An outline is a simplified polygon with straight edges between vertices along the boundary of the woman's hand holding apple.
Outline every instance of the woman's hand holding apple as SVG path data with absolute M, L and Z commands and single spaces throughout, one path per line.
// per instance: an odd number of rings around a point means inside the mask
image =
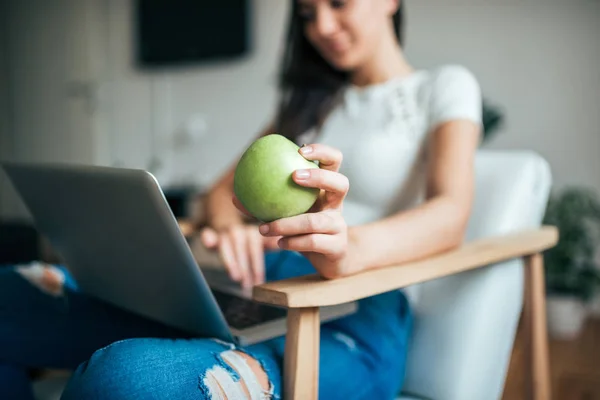
M 343 201 L 349 189 L 349 181 L 345 176 L 338 172 L 342 161 L 342 153 L 338 150 L 322 144 L 313 144 L 299 149 L 300 154 L 309 160 L 319 161 L 319 168 L 314 168 L 295 170 L 292 176 L 294 182 L 301 186 L 320 189 L 320 195 L 311 209 L 306 213 L 290 217 L 282 218 L 260 225 L 259 232 L 266 238 L 278 238 L 277 243 L 278 247 L 282 249 L 297 251 L 307 257 L 320 274 L 326 278 L 335 278 L 349 274 L 348 251 L 348 229 L 342 214 Z M 243 212 L 247 212 L 239 201 L 234 196 L 234 204 Z

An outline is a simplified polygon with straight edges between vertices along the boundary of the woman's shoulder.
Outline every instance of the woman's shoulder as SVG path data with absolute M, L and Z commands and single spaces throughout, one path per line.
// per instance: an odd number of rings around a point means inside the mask
M 430 123 L 434 125 L 443 121 L 455 118 L 466 118 L 477 122 L 481 122 L 482 93 L 478 80 L 473 72 L 465 66 L 458 64 L 447 64 L 429 70 L 427 82 L 427 99 Z
M 425 85 L 432 91 L 446 91 L 450 88 L 467 89 L 479 87 L 478 79 L 472 71 L 464 65 L 458 64 L 444 64 L 427 70 L 423 70 L 425 78 L 421 82 Z
M 481 94 L 479 82 L 475 75 L 470 69 L 463 65 L 457 64 L 446 64 L 426 69 L 417 69 L 409 78 L 399 81 L 392 81 L 393 85 L 398 85 L 404 88 L 404 92 L 415 99 L 424 112 L 431 107 L 435 108 L 439 106 L 443 107 L 446 103 L 460 101 L 479 102 Z
M 456 77 L 463 78 L 467 77 L 471 79 L 476 79 L 473 71 L 466 66 L 461 64 L 444 64 L 431 68 L 430 71 L 435 78 L 451 78 Z

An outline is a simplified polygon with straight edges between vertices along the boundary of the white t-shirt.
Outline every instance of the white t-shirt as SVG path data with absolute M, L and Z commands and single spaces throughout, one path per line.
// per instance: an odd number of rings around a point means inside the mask
M 330 113 L 319 131 L 311 130 L 298 138 L 297 144 L 316 142 L 329 145 L 341 150 L 344 156 L 340 172 L 349 177 L 350 189 L 345 201 L 343 214 L 348 225 L 364 224 L 416 205 L 424 199 L 426 164 L 426 142 L 430 133 L 440 124 L 455 119 L 466 119 L 481 124 L 482 105 L 479 85 L 473 75 L 465 67 L 449 65 L 429 71 L 420 69 L 407 77 L 391 79 L 383 83 L 360 88 L 350 85 L 342 91 L 339 102 Z

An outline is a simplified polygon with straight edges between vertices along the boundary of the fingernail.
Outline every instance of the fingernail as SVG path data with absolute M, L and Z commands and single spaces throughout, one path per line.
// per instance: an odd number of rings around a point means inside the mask
M 296 170 L 295 174 L 297 179 L 306 179 L 310 176 L 310 172 L 307 170 Z
M 266 235 L 269 231 L 270 230 L 268 225 L 267 224 L 263 224 L 259 226 L 259 232 L 264 235 L 265 233 Z
M 304 145 L 300 148 L 300 152 L 304 155 L 310 154 L 313 150 L 314 149 L 310 146 Z

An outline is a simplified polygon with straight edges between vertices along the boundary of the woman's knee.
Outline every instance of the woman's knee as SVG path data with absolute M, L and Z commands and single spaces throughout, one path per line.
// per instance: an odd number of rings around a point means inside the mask
M 132 393 L 143 389 L 144 382 L 149 368 L 156 365 L 152 359 L 147 360 L 148 365 L 144 365 L 143 351 L 138 340 L 134 339 L 116 342 L 95 352 L 90 359 L 80 364 L 73 374 L 63 394 L 63 399 L 110 399 L 125 399 Z
M 213 341 L 187 341 L 151 339 L 133 339 L 115 343 L 94 353 L 90 359 L 79 366 L 73 375 L 63 395 L 63 399 L 110 399 L 151 398 L 192 398 L 207 399 L 236 398 L 262 399 L 273 390 L 266 373 L 256 360 L 234 349 Z
M 236 350 L 228 350 L 219 354 L 219 363 L 208 369 L 203 375 L 201 383 L 206 398 L 213 399 L 234 399 L 238 398 L 249 399 L 264 399 L 273 394 L 273 386 L 270 381 L 268 375 L 257 360 L 246 354 Z

